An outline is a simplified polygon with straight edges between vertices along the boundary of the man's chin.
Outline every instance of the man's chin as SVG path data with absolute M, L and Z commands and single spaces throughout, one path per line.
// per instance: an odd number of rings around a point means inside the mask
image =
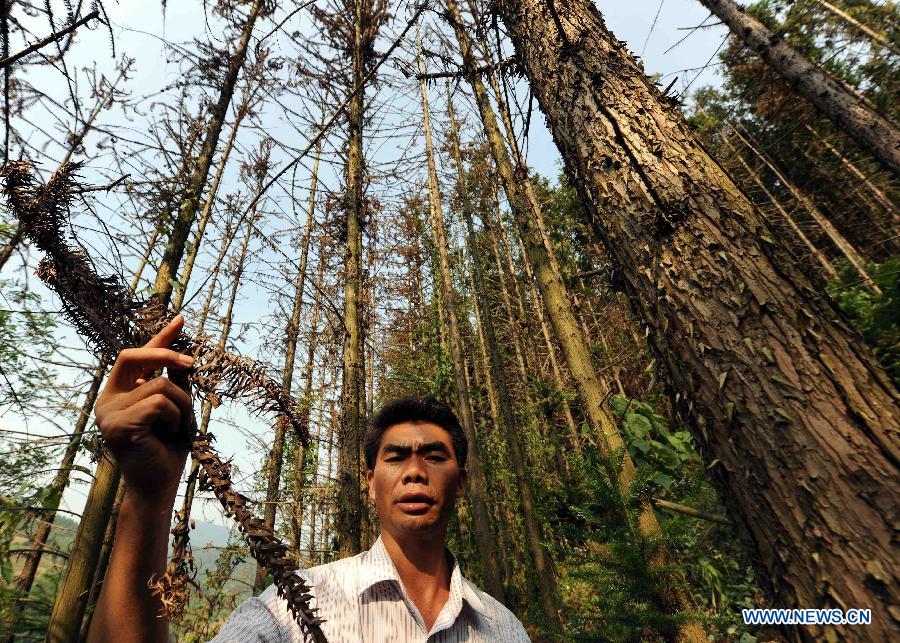
M 426 533 L 433 530 L 437 524 L 437 520 L 430 516 L 425 515 L 423 516 L 408 516 L 401 520 L 399 524 L 404 531 L 414 533 Z

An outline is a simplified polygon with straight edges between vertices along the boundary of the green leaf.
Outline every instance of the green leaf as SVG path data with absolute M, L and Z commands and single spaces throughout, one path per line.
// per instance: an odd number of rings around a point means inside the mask
M 673 481 L 672 477 L 666 474 L 662 473 L 658 473 L 653 477 L 653 481 L 667 490 L 671 487 Z
M 652 428 L 651 421 L 643 415 L 636 413 L 628 413 L 625 417 L 625 423 L 627 431 L 632 435 L 638 437 L 642 437 L 651 432 Z
M 622 396 L 615 396 L 609 399 L 609 404 L 613 412 L 616 417 L 621 417 L 629 407 L 630 401 Z
M 650 450 L 651 446 L 648 442 L 639 438 L 632 441 L 631 445 L 638 449 L 644 453 L 646 453 Z

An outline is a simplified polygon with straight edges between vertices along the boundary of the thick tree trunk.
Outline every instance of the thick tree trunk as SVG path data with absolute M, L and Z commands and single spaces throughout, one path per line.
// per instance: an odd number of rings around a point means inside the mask
M 891 121 L 877 113 L 845 85 L 812 63 L 749 14 L 732 0 L 701 0 L 699 1 L 728 26 L 732 33 L 784 78 L 792 87 L 857 142 L 861 147 L 869 152 L 897 175 L 900 175 L 900 132 Z
M 362 433 L 361 397 L 362 391 L 362 357 L 361 299 L 363 187 L 363 132 L 365 88 L 361 86 L 364 75 L 363 67 L 362 0 L 355 0 L 356 10 L 352 59 L 352 80 L 355 90 L 349 106 L 349 147 L 347 165 L 345 277 L 343 322 L 345 327 L 340 432 L 339 436 L 338 497 L 336 528 L 341 559 L 359 553 L 362 545 L 361 522 L 363 510 L 362 495 L 362 474 L 360 465 Z
M 441 295 L 445 309 L 460 421 L 469 443 L 469 459 L 467 465 L 469 473 L 469 490 L 468 495 L 477 550 L 488 593 L 499 600 L 503 601 L 503 588 L 495 554 L 490 520 L 486 502 L 486 487 L 474 417 L 467 376 L 468 371 L 453 289 L 452 277 L 435 160 L 431 136 L 431 125 L 425 81 L 420 81 L 429 185 L 429 208 L 434 240 L 439 260 L 439 275 L 434 276 L 440 281 Z M 420 72 L 424 73 L 420 44 L 418 60 Z
M 619 266 L 634 309 L 649 329 L 650 346 L 668 375 L 680 410 L 694 427 L 696 439 L 716 465 L 712 469 L 732 512 L 755 541 L 759 560 L 772 584 L 776 604 L 785 607 L 872 607 L 873 625 L 840 632 L 848 640 L 889 640 L 897 626 L 898 589 L 894 540 L 900 494 L 898 470 L 898 394 L 881 367 L 829 301 L 819 295 L 784 247 L 774 239 L 762 216 L 696 140 L 682 116 L 662 96 L 604 24 L 599 12 L 586 0 L 549 4 L 541 0 L 502 0 L 498 7 L 569 171 L 573 175 L 607 251 Z M 801 631 L 808 640 L 821 640 L 825 628 L 809 626 Z
M 70 553 L 64 578 L 58 590 L 49 622 L 47 637 L 49 641 L 70 641 L 77 640 L 93 578 L 96 570 L 107 526 L 115 500 L 120 478 L 119 468 L 108 451 L 103 451 L 102 458 L 96 469 L 94 477 Z
M 475 69 L 470 40 L 463 26 L 460 13 L 455 0 L 447 0 L 448 14 L 460 45 L 466 77 L 473 89 L 492 155 L 524 246 L 525 252 L 563 352 L 590 421 L 599 440 L 601 450 L 605 456 L 620 451 L 626 451 L 619 470 L 609 469 L 610 481 L 624 490 L 633 479 L 636 471 L 620 433 L 603 406 L 606 398 L 583 335 L 571 307 L 571 303 L 542 231 L 542 215 L 533 191 L 524 188 L 530 183 L 526 168 L 521 164 L 514 168 L 489 101 L 486 89 Z M 660 529 L 653 510 L 648 503 L 640 513 L 639 528 L 643 534 L 655 534 Z M 661 598 L 670 612 L 693 608 L 688 598 L 682 591 L 675 591 Z M 698 624 L 689 621 L 679 629 L 683 640 L 706 641 L 706 634 Z M 657 564 L 666 564 L 666 560 L 658 560 Z

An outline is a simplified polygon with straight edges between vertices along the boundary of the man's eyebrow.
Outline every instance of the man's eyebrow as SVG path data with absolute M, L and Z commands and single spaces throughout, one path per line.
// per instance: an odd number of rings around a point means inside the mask
M 450 451 L 446 444 L 440 441 L 432 441 L 434 442 L 424 443 L 415 449 L 415 453 L 421 453 L 440 452 L 449 455 Z M 412 453 L 414 450 L 410 445 L 403 445 L 390 443 L 385 445 L 382 450 L 383 455 L 393 454 L 406 456 Z

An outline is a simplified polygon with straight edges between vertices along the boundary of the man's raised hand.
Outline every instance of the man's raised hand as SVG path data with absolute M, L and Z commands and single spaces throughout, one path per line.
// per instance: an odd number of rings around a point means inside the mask
M 95 406 L 96 421 L 102 436 L 120 466 L 129 494 L 135 494 L 147 500 L 173 501 L 184 466 L 187 453 L 174 436 L 191 422 L 192 406 L 190 395 L 165 376 L 153 377 L 154 372 L 162 368 L 177 370 L 189 368 L 194 362 L 193 358 L 169 349 L 183 326 L 184 318 L 179 315 L 142 347 L 122 350 L 110 372 L 106 385 Z

